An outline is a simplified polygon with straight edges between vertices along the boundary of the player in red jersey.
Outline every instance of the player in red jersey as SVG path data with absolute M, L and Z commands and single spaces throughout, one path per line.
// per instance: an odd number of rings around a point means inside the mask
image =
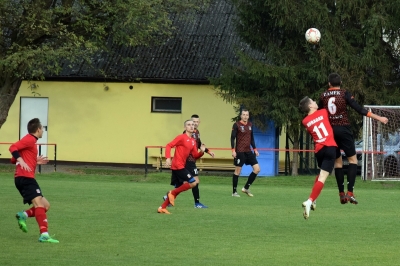
M 194 187 L 192 188 L 192 192 L 195 203 L 194 206 L 196 208 L 208 208 L 207 206 L 199 202 L 200 197 L 199 186 L 200 181 L 199 178 L 199 172 L 196 165 L 196 160 L 192 154 L 189 154 L 188 158 L 187 159 L 185 167 L 196 180 L 197 180 L 198 184 Z M 196 141 L 196 143 L 199 150 L 202 144 L 200 137 L 200 133 L 198 129 L 198 127 L 200 123 L 200 117 L 196 114 L 194 114 L 190 117 L 194 124 L 194 130 L 192 134 L 192 138 Z M 177 183 L 179 184 L 173 183 L 177 181 L 172 179 L 174 178 L 172 176 L 171 179 L 171 185 L 175 186 L 175 188 L 183 184 L 181 183 Z M 206 148 L 204 153 L 208 153 L 210 156 L 214 157 L 215 155 L 210 149 Z M 163 197 L 164 201 L 167 197 L 167 194 Z M 186 131 L 182 132 L 186 134 Z
M 233 176 L 233 197 L 241 197 L 237 192 L 238 177 L 244 164 L 252 166 L 253 170 L 249 176 L 247 181 L 245 185 L 241 191 L 251 197 L 254 195 L 250 192 L 249 188 L 256 178 L 257 175 L 260 171 L 260 167 L 256 158 L 259 154 L 256 148 L 252 127 L 252 123 L 248 121 L 249 119 L 249 111 L 246 109 L 242 109 L 240 117 L 241 117 L 241 120 L 233 124 L 231 136 L 231 140 L 232 156 L 234 159 L 235 170 Z M 250 145 L 254 149 L 254 154 L 251 150 Z M 236 140 L 236 146 L 235 143 L 235 138 Z
M 309 219 L 310 209 L 315 209 L 315 202 L 322 190 L 325 182 L 330 173 L 333 169 L 336 158 L 340 157 L 340 151 L 337 147 L 334 137 L 333 131 L 328 118 L 328 112 L 324 109 L 318 110 L 318 104 L 307 96 L 301 100 L 299 104 L 299 109 L 303 112 L 309 114 L 303 119 L 302 124 L 313 138 L 315 145 L 315 154 L 320 172 L 316 177 L 312 191 L 307 201 L 303 202 L 302 204 L 304 211 L 303 215 L 305 219 Z
M 340 76 L 336 73 L 331 73 L 328 78 L 329 89 L 321 94 L 319 103 L 319 107 L 327 110 L 329 114 L 329 119 L 333 129 L 335 140 L 339 148 L 345 152 L 349 162 L 347 173 L 347 193 L 344 192 L 344 178 L 342 157 L 340 156 L 335 163 L 335 175 L 339 191 L 340 202 L 343 204 L 349 202 L 353 204 L 359 204 L 353 193 L 357 172 L 357 164 L 358 164 L 353 135 L 351 129 L 347 111 L 347 106 L 349 106 L 360 114 L 364 116 L 370 117 L 385 124 L 388 122 L 388 119 L 369 112 L 355 101 L 353 96 L 347 91 L 340 88 L 342 82 Z
M 27 232 L 26 218 L 31 217 L 35 217 L 40 229 L 40 233 L 39 242 L 54 243 L 59 243 L 59 241 L 50 237 L 48 233 L 48 224 L 46 212 L 50 209 L 50 205 L 46 198 L 42 194 L 41 190 L 35 178 L 35 172 L 37 164 L 46 164 L 48 161 L 47 157 L 38 156 L 38 151 L 36 143 L 38 139 L 42 137 L 43 133 L 42 125 L 37 117 L 28 122 L 27 128 L 28 130 L 28 134 L 18 141 L 10 146 L 9 150 L 12 155 L 11 161 L 16 164 L 15 177 L 14 179 L 16 188 L 17 188 L 23 198 L 23 203 L 33 204 L 33 207 L 23 212 L 18 212 L 16 216 L 20 228 L 23 232 Z
M 205 147 L 206 146 L 202 145 L 200 147 L 201 152 L 199 154 L 196 142 L 192 137 L 194 130 L 194 124 L 192 120 L 187 120 L 184 122 L 185 130 L 186 132 L 178 136 L 172 141 L 166 145 L 165 153 L 166 161 L 166 166 L 171 166 L 172 174 L 172 180 L 173 184 L 183 183 L 180 186 L 168 192 L 167 198 L 164 202 L 158 209 L 158 213 L 170 214 L 166 208 L 170 204 L 174 207 L 175 198 L 182 192 L 190 189 L 196 186 L 198 182 L 190 173 L 185 167 L 187 159 L 191 153 L 195 159 L 197 159 L 204 155 Z M 171 165 L 171 149 L 175 147 L 174 158 Z

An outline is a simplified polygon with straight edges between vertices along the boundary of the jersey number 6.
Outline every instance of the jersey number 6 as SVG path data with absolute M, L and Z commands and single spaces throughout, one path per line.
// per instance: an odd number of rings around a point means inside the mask
M 335 114 L 337 110 L 337 108 L 335 104 L 334 105 L 335 101 L 335 97 L 331 97 L 330 99 L 329 97 L 328 104 L 328 109 L 330 113 L 331 114 Z

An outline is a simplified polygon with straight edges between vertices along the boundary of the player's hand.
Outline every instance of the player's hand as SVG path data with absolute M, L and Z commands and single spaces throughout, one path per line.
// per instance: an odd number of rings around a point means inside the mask
M 204 154 L 206 147 L 203 143 L 200 147 L 201 150 Z
M 381 123 L 386 124 L 388 123 L 388 118 L 384 117 L 381 117 L 379 120 Z
M 213 158 L 215 157 L 215 154 L 213 152 L 209 151 L 209 155 Z
M 19 165 L 20 165 L 20 167 L 26 171 L 30 172 L 32 171 L 31 169 L 20 156 L 17 160 Z
M 171 158 L 167 158 L 165 164 L 168 168 L 169 167 L 171 166 Z
M 256 150 L 254 150 L 255 155 L 258 157 L 259 156 L 259 152 Z
M 236 152 L 234 151 L 232 151 L 232 157 L 235 158 L 236 158 Z
M 37 157 L 37 164 L 44 165 L 42 164 L 47 164 L 49 162 L 48 157 L 46 157 L 42 155 L 41 155 Z

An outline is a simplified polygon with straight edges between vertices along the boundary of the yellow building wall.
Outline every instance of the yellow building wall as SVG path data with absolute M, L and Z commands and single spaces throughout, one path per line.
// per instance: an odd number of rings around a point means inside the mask
M 57 143 L 57 160 L 70 161 L 144 164 L 145 146 L 152 145 L 165 145 L 183 131 L 183 122 L 195 113 L 199 115 L 201 119 L 200 129 L 202 141 L 209 147 L 230 147 L 231 119 L 235 114 L 232 105 L 226 103 L 214 93 L 211 85 L 180 85 L 172 84 L 122 83 L 70 82 L 35 82 L 37 88 L 34 91 L 38 97 L 48 97 L 49 101 L 48 120 L 48 143 Z M 0 130 L 0 142 L 15 142 L 19 137 L 20 97 L 33 97 L 29 82 L 24 81 L 14 103 L 11 108 L 6 122 Z M 151 100 L 152 96 L 157 97 L 182 97 L 182 113 L 151 113 Z M 8 145 L 0 145 L 0 152 L 3 158 L 9 158 Z M 228 158 L 232 155 L 229 151 L 215 151 L 216 156 Z M 159 149 L 149 149 L 149 156 L 155 156 L 159 154 Z M 48 155 L 52 160 L 53 148 L 49 146 Z M 128 89 L 131 84 L 133 89 Z M 109 89 L 105 90 L 106 85 Z

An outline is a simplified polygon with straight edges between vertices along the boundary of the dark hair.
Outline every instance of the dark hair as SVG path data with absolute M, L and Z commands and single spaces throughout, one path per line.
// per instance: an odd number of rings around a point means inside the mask
M 32 134 L 37 132 L 36 131 L 40 128 L 42 128 L 42 126 L 40 120 L 37 118 L 33 118 L 35 119 L 30 120 L 27 125 L 27 127 L 28 133 Z
M 341 84 L 341 79 L 340 75 L 339 75 L 336 73 L 331 73 L 328 77 L 328 81 L 332 87 L 339 87 Z
M 195 114 L 194 114 L 190 117 L 193 118 L 199 118 L 199 115 Z
M 307 113 L 310 111 L 310 107 L 309 106 L 310 102 L 310 98 L 307 96 L 306 96 L 300 101 L 299 106 L 299 108 L 302 112 Z
M 240 114 L 242 114 L 244 112 L 249 112 L 249 110 L 247 109 L 242 109 Z

